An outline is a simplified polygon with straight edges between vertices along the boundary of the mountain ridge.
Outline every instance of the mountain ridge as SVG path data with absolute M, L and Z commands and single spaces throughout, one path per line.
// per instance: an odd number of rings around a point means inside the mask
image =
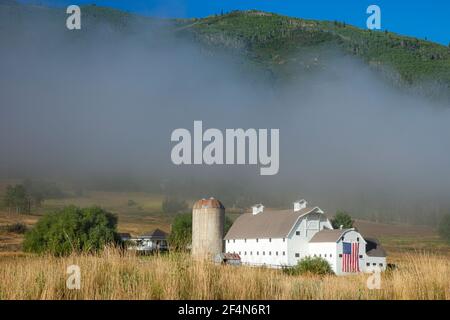
M 437 88 L 450 96 L 450 48 L 433 42 L 386 31 L 374 31 L 361 29 L 343 22 L 335 21 L 309 20 L 255 10 L 237 11 L 201 18 L 179 19 L 166 19 L 145 17 L 107 7 L 88 5 L 82 7 L 82 18 L 88 26 L 94 22 L 106 23 L 118 30 L 128 32 L 132 24 L 140 24 L 145 28 L 156 23 L 166 23 L 168 29 L 178 36 L 191 38 L 212 52 L 226 51 L 243 56 L 255 67 L 268 71 L 274 79 L 291 79 L 298 70 L 307 71 L 319 64 L 318 54 L 328 49 L 336 49 L 345 54 L 357 57 L 373 68 L 379 70 L 396 86 L 422 88 L 422 82 Z M 11 5 L 11 0 L 0 2 L 0 7 L 20 15 L 17 11 L 27 8 L 28 12 L 46 13 L 57 15 L 62 18 L 66 15 L 65 10 L 19 4 Z

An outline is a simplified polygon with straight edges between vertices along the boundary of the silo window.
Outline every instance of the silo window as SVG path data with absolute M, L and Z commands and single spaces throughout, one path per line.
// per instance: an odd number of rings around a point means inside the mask
M 358 236 L 357 238 L 357 242 L 361 241 L 360 240 Z

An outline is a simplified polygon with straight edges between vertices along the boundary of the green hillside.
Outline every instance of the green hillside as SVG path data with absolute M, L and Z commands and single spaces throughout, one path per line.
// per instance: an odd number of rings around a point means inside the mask
M 374 67 L 396 70 L 400 76 L 398 80 L 405 84 L 410 84 L 422 80 L 430 80 L 444 84 L 448 87 L 450 83 L 450 48 L 431 42 L 387 32 L 365 30 L 338 22 L 307 20 L 256 11 L 245 12 L 233 12 L 225 15 L 184 21 L 179 21 L 188 30 L 194 33 L 199 40 L 212 47 L 220 46 L 233 50 L 238 50 L 243 53 L 253 61 L 276 72 L 287 68 L 282 66 L 292 64 L 303 64 L 308 67 L 308 59 L 299 59 L 302 53 L 317 52 L 319 48 L 340 48 L 346 53 L 359 57 Z M 315 64 L 316 60 L 309 60 L 310 67 Z
M 328 21 L 306 20 L 257 11 L 237 11 L 226 14 L 197 19 L 185 19 L 165 20 L 142 17 L 109 8 L 105 8 L 91 5 L 82 8 L 83 19 L 83 28 L 88 29 L 98 23 L 105 23 L 122 32 L 135 32 L 139 30 L 149 30 L 156 23 L 159 27 L 163 24 L 166 29 L 178 36 L 196 41 L 212 52 L 228 52 L 245 58 L 251 66 L 267 71 L 277 80 L 288 80 L 295 76 L 298 70 L 307 71 L 322 66 L 327 52 L 337 51 L 356 56 L 374 68 L 380 70 L 394 85 L 419 87 L 422 82 L 436 84 L 446 92 L 450 92 L 450 48 L 439 44 L 389 32 L 363 30 L 338 21 Z M 65 14 L 63 9 L 53 9 L 10 4 L 13 1 L 2 1 L 0 5 L 0 9 L 10 17 L 15 15 L 23 19 L 26 14 L 54 15 L 61 19 Z

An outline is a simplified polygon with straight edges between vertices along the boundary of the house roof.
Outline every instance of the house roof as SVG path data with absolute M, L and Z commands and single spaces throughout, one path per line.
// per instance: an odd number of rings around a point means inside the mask
M 367 245 L 366 246 L 366 253 L 368 256 L 375 257 L 385 257 L 387 256 L 386 252 L 378 240 L 379 239 L 371 238 L 366 238 Z
M 315 234 L 311 239 L 309 242 L 337 242 L 346 231 L 352 230 L 354 229 L 323 229 Z
M 304 208 L 294 213 L 293 209 L 287 210 L 265 210 L 262 212 L 255 215 L 251 213 L 245 213 L 239 216 L 233 224 L 224 238 L 225 240 L 230 239 L 244 239 L 267 238 L 282 238 L 287 236 L 296 222 L 300 217 L 315 211 L 320 208 L 314 207 L 316 208 Z
M 156 238 L 160 238 L 165 239 L 167 237 L 167 233 L 157 228 L 157 229 L 154 230 L 148 233 L 142 235 L 141 237 L 144 238 L 149 238 L 151 239 Z

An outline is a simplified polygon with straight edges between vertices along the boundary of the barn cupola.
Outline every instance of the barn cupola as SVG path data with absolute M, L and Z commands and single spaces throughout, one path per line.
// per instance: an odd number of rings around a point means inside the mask
M 299 200 L 298 200 L 294 202 L 294 212 L 297 212 L 307 207 L 307 201 L 303 199 Z
M 265 207 L 261 204 L 254 204 L 256 205 L 252 206 L 252 214 L 255 215 L 256 215 L 263 212 L 264 208 Z

